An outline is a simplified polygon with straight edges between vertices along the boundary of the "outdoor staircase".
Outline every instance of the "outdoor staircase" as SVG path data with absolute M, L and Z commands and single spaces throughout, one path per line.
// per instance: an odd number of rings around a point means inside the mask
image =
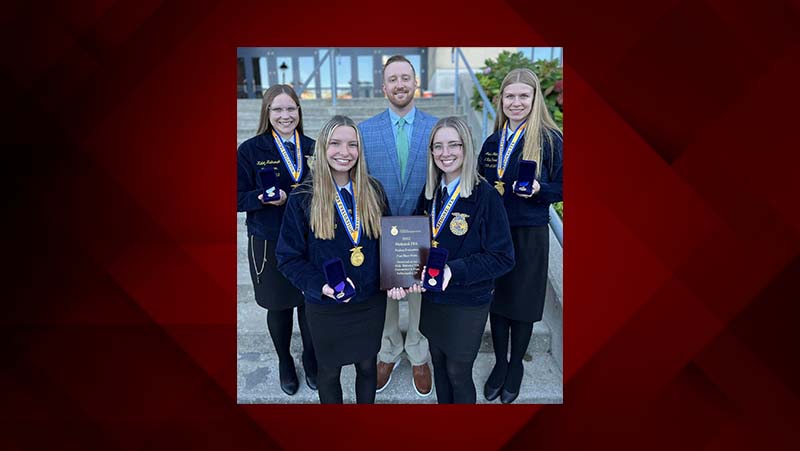
M 301 357 L 302 346 L 296 314 L 291 348 L 300 381 L 300 390 L 293 396 L 286 396 L 278 385 L 278 360 L 266 327 L 266 311 L 255 303 L 248 267 L 247 238 L 244 213 L 237 213 L 237 263 L 238 403 L 250 404 L 297 403 L 319 403 L 318 395 L 305 385 Z M 547 404 L 563 402 L 561 330 L 561 247 L 551 234 L 551 267 L 544 321 L 535 323 L 533 336 L 523 362 L 525 374 L 520 394 L 515 403 Z M 335 114 L 346 114 L 358 123 L 384 110 L 387 106 L 385 99 L 354 99 L 338 101 L 337 107 L 332 107 L 330 101 L 302 100 L 305 134 L 315 138 L 323 124 Z M 411 380 L 411 366 L 406 358 L 395 371 L 388 387 L 376 396 L 376 403 L 436 403 L 435 393 L 424 399 L 415 394 Z M 490 329 L 487 321 L 480 350 L 473 369 L 479 403 L 485 403 L 482 393 L 484 384 L 494 364 Z M 238 99 L 237 145 L 255 134 L 259 117 L 261 100 Z M 455 114 L 451 96 L 415 100 L 418 108 L 430 114 L 441 117 Z M 344 403 L 355 403 L 354 383 L 355 373 L 351 364 L 341 372 Z M 400 300 L 401 330 L 407 331 L 407 304 Z
M 333 108 L 331 100 L 301 100 L 301 106 L 303 113 L 304 133 L 311 138 L 316 139 L 324 123 L 337 114 L 347 116 L 359 123 L 385 110 L 389 104 L 385 98 L 357 98 L 355 99 L 337 100 L 337 106 Z M 237 139 L 237 146 L 247 139 L 255 135 L 260 117 L 261 99 L 238 99 L 237 110 L 238 116 Z M 429 98 L 419 98 L 415 100 L 417 108 L 436 117 L 457 116 L 463 117 L 462 113 L 454 111 L 453 96 L 440 96 Z

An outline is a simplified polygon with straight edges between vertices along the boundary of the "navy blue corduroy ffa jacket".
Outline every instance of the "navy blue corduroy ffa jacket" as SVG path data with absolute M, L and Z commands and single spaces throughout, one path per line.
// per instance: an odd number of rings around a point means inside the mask
M 237 150 L 237 212 L 248 212 L 246 221 L 248 234 L 264 240 L 277 240 L 283 215 L 286 208 L 286 203 L 280 206 L 262 204 L 258 197 L 264 190 L 257 172 L 264 167 L 273 167 L 276 171 L 279 188 L 285 191 L 288 195 L 292 190 L 291 186 L 294 182 L 280 155 L 271 133 L 264 133 L 244 141 Z M 301 149 L 304 155 L 303 162 L 304 167 L 301 182 L 309 176 L 308 159 L 314 152 L 315 141 L 301 134 Z
M 551 203 L 558 202 L 563 199 L 563 184 L 562 180 L 563 158 L 563 136 L 556 132 L 552 132 L 553 144 L 553 156 L 551 160 L 550 146 L 547 139 L 543 139 L 542 162 L 536 162 L 542 167 L 537 180 L 541 187 L 539 192 L 531 198 L 523 198 L 513 193 L 512 186 L 513 182 L 517 180 L 519 165 L 525 140 L 524 136 L 519 140 L 510 159 L 503 177 L 505 184 L 505 190 L 503 200 L 511 227 L 526 227 L 547 225 L 549 221 L 549 207 Z M 478 170 L 492 186 L 498 180 L 497 173 L 498 148 L 500 139 L 500 130 L 487 137 L 479 155 Z
M 437 303 L 473 306 L 485 304 L 491 302 L 494 289 L 494 280 L 512 269 L 515 262 L 514 251 L 507 216 L 498 193 L 485 181 L 481 180 L 474 188 L 470 197 L 459 199 L 436 239 L 439 243 L 439 247 L 447 249 L 449 254 L 447 264 L 451 269 L 452 277 L 446 290 L 442 292 L 426 291 L 423 295 L 424 299 Z M 468 228 L 464 235 L 458 236 L 451 231 L 450 224 L 456 216 L 455 212 L 465 215 Z M 423 192 L 419 198 L 415 214 L 430 215 L 432 200 L 426 199 Z
M 337 256 L 343 261 L 346 274 L 353 282 L 356 288 L 356 296 L 349 303 L 363 302 L 380 290 L 379 268 L 379 239 L 371 239 L 363 230 L 359 244 L 365 258 L 361 266 L 355 267 L 349 262 L 353 245 L 338 214 L 334 214 L 336 224 L 334 238 L 330 240 L 317 239 L 310 228 L 310 208 L 313 186 L 311 182 L 302 185 L 290 195 L 276 247 L 276 257 L 279 271 L 296 287 L 304 293 L 306 302 L 317 304 L 332 304 L 334 300 L 322 295 L 322 288 L 326 282 L 322 263 Z M 388 213 L 388 202 L 379 181 L 371 177 L 371 182 L 377 187 L 385 205 L 384 214 Z

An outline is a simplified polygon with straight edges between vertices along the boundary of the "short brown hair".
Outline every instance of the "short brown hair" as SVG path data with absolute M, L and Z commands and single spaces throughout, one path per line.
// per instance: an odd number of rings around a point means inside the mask
M 409 64 L 412 69 L 412 74 L 416 77 L 415 69 L 412 63 L 405 56 L 397 54 L 399 55 L 394 55 L 389 58 L 386 62 L 383 67 L 382 78 L 385 77 L 385 72 L 387 67 L 391 64 L 397 62 L 405 62 Z

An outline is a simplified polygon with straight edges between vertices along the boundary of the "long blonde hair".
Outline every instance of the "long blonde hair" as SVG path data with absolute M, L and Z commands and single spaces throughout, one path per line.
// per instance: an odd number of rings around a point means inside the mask
M 312 231 L 317 239 L 334 239 L 334 225 L 336 212 L 334 206 L 334 198 L 336 194 L 331 170 L 327 160 L 327 147 L 335 129 L 341 126 L 352 127 L 356 133 L 358 144 L 358 159 L 350 172 L 350 176 L 356 196 L 356 208 L 359 214 L 362 230 L 369 238 L 376 239 L 380 236 L 380 220 L 385 206 L 376 181 L 368 175 L 367 164 L 363 154 L 363 144 L 360 132 L 354 121 L 347 116 L 336 115 L 323 126 L 317 139 L 314 155 L 311 164 L 313 187 L 310 212 L 310 226 Z
M 433 158 L 432 147 L 435 135 L 437 131 L 443 128 L 448 127 L 455 129 L 463 144 L 463 160 L 460 178 L 460 187 L 461 185 L 460 197 L 466 198 L 471 195 L 473 187 L 478 184 L 481 178 L 477 171 L 477 157 L 474 152 L 472 136 L 469 128 L 465 122 L 459 117 L 446 117 L 439 120 L 431 130 L 427 158 L 427 174 L 425 190 L 425 195 L 426 199 L 433 199 L 434 194 L 439 187 L 440 179 L 443 173 L 442 170 L 437 167 Z
M 523 150 L 523 159 L 537 161 L 537 178 L 540 174 L 542 166 L 542 153 L 543 137 L 548 140 L 550 151 L 550 161 L 553 162 L 553 136 L 557 130 L 557 135 L 562 135 L 561 130 L 552 118 L 547 108 L 538 78 L 530 69 L 521 68 L 511 70 L 502 81 L 496 107 L 497 114 L 495 122 L 494 131 L 502 130 L 506 122 L 507 118 L 503 110 L 503 94 L 506 87 L 514 83 L 523 83 L 533 88 L 534 96 L 530 112 L 525 127 L 525 140 Z
M 290 85 L 284 85 L 278 84 L 270 87 L 263 93 L 261 109 L 258 129 L 255 135 L 260 135 L 263 133 L 271 132 L 273 128 L 269 118 L 269 108 L 276 97 L 281 94 L 286 94 L 297 104 L 299 119 L 296 129 L 301 136 L 303 133 L 303 115 L 298 96 Z

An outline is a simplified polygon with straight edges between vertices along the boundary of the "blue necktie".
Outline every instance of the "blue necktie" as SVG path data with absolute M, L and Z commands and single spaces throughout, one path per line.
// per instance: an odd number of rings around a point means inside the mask
M 352 215 L 353 209 L 353 201 L 352 197 L 350 193 L 347 189 L 343 188 L 340 189 L 341 196 L 345 205 L 347 208 L 349 213 Z
M 297 166 L 296 155 L 295 156 L 296 148 L 295 144 L 289 141 L 284 142 L 284 144 L 286 150 L 289 155 L 290 159 L 295 166 Z

